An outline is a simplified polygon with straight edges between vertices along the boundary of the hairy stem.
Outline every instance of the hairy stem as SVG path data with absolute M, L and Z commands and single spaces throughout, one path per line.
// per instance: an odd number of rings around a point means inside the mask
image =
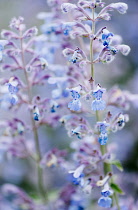
M 94 54 L 93 49 L 93 43 L 94 39 L 91 39 L 90 42 L 90 53 L 91 69 L 91 76 L 94 81 L 94 61 L 93 63 L 94 57 L 93 59 L 94 55 L 93 57 Z M 111 164 L 105 163 L 104 164 L 104 173 L 105 177 L 109 172 L 112 172 L 112 168 Z M 95 9 L 92 9 L 92 20 L 93 18 L 92 27 L 92 35 L 94 35 L 95 31 L 95 18 L 94 13 L 95 15 Z M 120 210 L 120 208 L 118 200 L 118 196 L 116 192 L 114 192 L 113 197 L 114 199 L 118 210 Z M 100 149 L 102 154 L 103 155 L 107 153 L 107 146 L 105 145 L 100 145 Z M 96 111 L 96 120 L 97 122 L 100 121 L 100 112 L 98 111 Z M 112 182 L 114 182 L 113 180 L 113 176 L 111 179 Z
M 90 41 L 90 54 L 91 68 L 91 75 L 93 80 L 94 78 L 94 66 L 93 59 L 94 61 L 93 54 L 94 54 L 93 51 L 93 38 L 91 38 Z M 96 33 L 95 32 L 95 22 L 94 17 L 95 9 L 92 9 L 92 20 L 93 18 L 92 25 L 92 34 Z
M 44 188 L 43 177 L 43 169 L 41 168 L 39 164 L 41 159 L 41 153 L 39 143 L 39 139 L 37 130 L 34 119 L 33 118 L 33 114 L 31 110 L 30 111 L 30 116 L 32 127 L 33 132 L 34 136 L 35 145 L 37 156 L 35 160 L 37 165 L 37 172 L 38 184 L 38 188 L 43 201 L 45 203 L 48 199 L 47 193 Z M 20 40 L 21 56 L 22 62 L 24 74 L 25 76 L 27 87 L 29 102 L 29 104 L 32 104 L 32 94 L 31 87 L 28 76 L 26 69 L 25 61 L 24 56 L 23 41 L 22 37 L 22 33 L 20 33 Z

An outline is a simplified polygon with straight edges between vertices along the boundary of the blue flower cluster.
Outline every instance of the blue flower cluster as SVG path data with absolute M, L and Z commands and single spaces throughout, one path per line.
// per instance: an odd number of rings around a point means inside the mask
M 93 91 L 93 95 L 95 99 L 92 103 L 91 108 L 93 111 L 102 110 L 104 110 L 106 105 L 105 101 L 103 99 L 102 101 L 102 96 L 105 91 L 106 90 L 102 88 L 98 85 L 95 91 Z
M 98 140 L 101 145 L 105 145 L 106 144 L 108 140 L 107 129 L 105 129 L 109 126 L 105 121 L 103 122 L 97 122 L 97 123 L 99 127 L 100 135 Z

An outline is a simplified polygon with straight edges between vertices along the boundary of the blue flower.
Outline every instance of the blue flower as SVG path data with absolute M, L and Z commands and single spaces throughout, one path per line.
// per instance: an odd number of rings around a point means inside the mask
M 78 178 L 76 178 L 72 175 L 74 174 L 71 174 L 71 180 L 74 185 L 82 185 L 84 174 L 82 172 Z
M 18 99 L 18 96 L 17 98 L 16 93 L 18 92 L 18 88 L 17 85 L 18 87 L 18 82 L 16 78 L 15 77 L 11 77 L 9 80 L 9 83 L 7 84 L 8 88 L 9 95 L 9 99 L 8 99 L 11 104 L 14 105 L 17 103 Z
M 104 91 L 101 89 L 96 90 L 98 91 L 93 92 L 93 96 L 98 100 L 100 100 L 102 97 Z
M 63 31 L 64 35 L 68 36 L 70 31 L 72 31 L 72 27 L 76 24 L 73 22 L 65 22 L 67 23 L 63 23 L 62 26 Z
M 80 98 L 80 94 L 76 91 L 75 90 L 71 90 L 72 97 L 75 99 L 79 99 Z
M 3 58 L 3 54 L 4 46 L 9 42 L 5 40 L 4 40 L 0 40 L 0 60 L 1 62 Z
M 38 107 L 34 106 L 34 112 L 33 110 L 34 119 L 35 121 L 39 121 L 40 114 L 39 111 Z
M 69 96 L 69 92 L 66 90 L 62 90 L 62 95 L 65 99 L 66 98 Z
M 51 24 L 47 25 L 49 24 L 45 24 L 41 26 L 41 31 L 46 34 L 49 35 L 51 35 L 52 33 L 59 34 L 57 33 L 61 30 L 61 26 L 57 24 Z
M 113 33 L 109 32 L 108 30 L 104 29 L 104 31 L 102 35 L 102 39 L 103 45 L 108 47 L 109 46 L 111 37 L 113 37 Z
M 112 199 L 110 197 L 106 197 L 102 196 L 98 201 L 98 205 L 102 207 L 109 208 L 110 208 L 112 203 Z
M 78 127 L 73 130 L 72 129 L 72 134 L 75 134 L 79 139 L 83 138 L 81 136 L 81 129 L 79 125 Z
M 108 139 L 108 138 L 107 134 L 101 134 L 99 137 L 98 141 L 101 145 L 105 145 L 107 143 Z
M 116 55 L 118 53 L 118 49 L 114 48 L 116 47 L 109 46 L 108 48 L 112 54 L 112 55 Z
M 95 99 L 100 100 L 101 99 L 103 94 L 106 90 L 104 88 L 100 88 L 102 87 L 98 84 L 95 90 L 93 91 L 93 95 Z
M 39 115 L 36 113 L 34 113 L 34 119 L 35 121 L 39 121 Z
M 73 98 L 73 100 L 72 101 L 68 103 L 68 108 L 73 111 L 80 111 L 81 109 L 81 103 L 79 99 L 80 98 L 80 94 L 79 93 L 81 89 L 81 86 L 77 86 L 79 87 L 75 87 L 75 88 L 70 90 L 71 94 Z
M 100 99 L 101 100 L 95 100 L 92 102 L 91 109 L 94 111 L 100 110 L 104 110 L 106 106 L 106 105 L 105 101 Z
M 106 197 L 110 196 L 111 192 L 108 190 L 102 190 L 101 195 L 105 197 Z
M 52 113 L 55 113 L 57 108 L 59 108 L 59 105 L 57 104 L 53 104 L 50 109 L 51 114 Z
M 69 60 L 69 61 L 73 63 L 73 64 L 78 62 L 82 60 L 83 58 L 79 51 L 80 50 L 75 50 L 72 56 Z
M 107 123 L 105 122 L 107 121 L 102 121 L 104 122 L 97 122 L 97 124 L 99 127 L 99 129 L 102 134 L 106 134 L 107 132 L 106 128 L 110 125 Z
M 17 128 L 18 134 L 22 135 L 24 131 L 25 130 L 24 125 L 22 122 L 18 122 L 17 124 Z
M 12 94 L 11 95 L 9 98 L 10 103 L 13 105 L 17 104 L 18 101 L 18 97 L 16 95 Z
M 72 29 L 73 28 L 69 25 L 63 25 L 62 27 L 64 35 L 67 36 L 69 35 L 69 33 Z
M 106 121 L 102 121 L 104 122 L 97 122 L 97 124 L 99 127 L 100 135 L 98 140 L 101 145 L 105 145 L 107 143 L 108 139 L 107 132 L 107 128 L 109 125 L 110 124 L 106 123 Z
M 14 94 L 18 92 L 18 87 L 13 85 L 9 83 L 8 85 L 8 89 L 11 94 Z
M 93 111 L 102 110 L 104 110 L 106 106 L 106 104 L 104 100 L 102 100 L 102 96 L 105 91 L 105 89 L 101 88 L 100 85 L 97 85 L 97 88 L 93 91 L 93 95 L 95 99 L 92 103 L 91 108 Z
M 73 100 L 72 101 L 68 103 L 68 108 L 72 111 L 80 111 L 81 109 L 81 104 L 80 100 L 75 99 Z
M 1 43 L 0 45 L 0 51 L 3 51 L 4 49 L 4 47 Z

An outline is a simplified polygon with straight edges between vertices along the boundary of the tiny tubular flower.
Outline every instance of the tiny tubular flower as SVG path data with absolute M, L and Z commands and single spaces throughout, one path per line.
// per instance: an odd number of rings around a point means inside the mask
M 100 135 L 98 140 L 101 145 L 105 145 L 107 142 L 108 141 L 107 128 L 109 126 L 108 122 L 107 124 L 106 121 L 102 121 L 104 122 L 97 122 L 98 128 L 99 126 Z
M 81 103 L 79 99 L 80 97 L 81 86 L 77 86 L 77 87 L 70 89 L 71 94 L 73 99 L 72 101 L 68 103 L 68 108 L 73 111 L 80 111 L 81 109 Z
M 110 43 L 112 39 L 113 35 L 114 34 L 110 32 L 106 29 L 104 29 L 102 35 L 102 41 L 104 46 L 108 46 Z
M 105 176 L 105 178 L 101 180 L 97 181 L 96 185 L 99 187 L 100 187 L 104 186 L 111 177 L 111 174 L 107 174 L 109 175 Z
M 100 85 L 97 85 L 97 88 L 93 91 L 93 95 L 95 99 L 92 103 L 91 107 L 93 111 L 100 110 L 104 110 L 106 105 L 105 101 L 103 99 L 102 101 L 102 96 L 105 91 L 105 89 L 101 88 Z
M 17 85 L 18 87 L 18 82 L 16 78 L 15 77 L 11 77 L 9 80 L 8 87 L 8 91 L 12 94 L 16 94 L 18 92 L 18 88 Z
M 34 119 L 35 121 L 39 121 L 40 119 L 40 115 L 39 110 L 37 106 L 34 106 L 33 115 L 34 113 Z
M 79 178 L 81 174 L 82 174 L 85 167 L 85 165 L 81 165 L 75 170 L 73 170 L 69 171 L 69 173 L 73 173 L 73 177 L 75 178 Z

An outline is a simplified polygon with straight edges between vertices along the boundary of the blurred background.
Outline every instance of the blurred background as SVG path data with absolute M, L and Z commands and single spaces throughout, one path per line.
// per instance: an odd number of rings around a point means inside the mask
M 103 78 L 106 87 L 110 87 L 114 84 L 119 84 L 122 89 L 128 90 L 133 93 L 138 94 L 138 25 L 138 0 L 124 0 L 123 2 L 128 3 L 129 9 L 126 15 L 121 15 L 115 12 L 112 13 L 112 22 L 105 22 L 105 26 L 107 26 L 109 30 L 115 34 L 120 34 L 123 38 L 123 43 L 128 44 L 131 48 L 131 53 L 127 57 L 119 56 L 117 58 L 113 63 L 104 67 L 97 75 L 102 75 L 97 77 L 103 84 Z M 123 176 L 125 183 L 123 187 L 129 189 L 129 194 L 137 199 L 138 193 L 138 182 L 136 183 L 138 172 L 138 102 L 135 107 L 130 107 L 130 110 L 128 112 L 130 116 L 130 121 L 123 130 L 118 132 L 118 134 L 113 134 L 111 138 L 117 142 L 118 142 L 119 146 L 117 150 L 117 159 L 121 160 L 123 165 L 126 172 Z M 24 16 L 27 27 L 36 26 L 39 28 L 43 21 L 38 20 L 36 17 L 39 12 L 49 11 L 49 8 L 47 7 L 46 0 L 0 0 L 0 30 L 4 29 L 8 29 L 9 22 L 12 17 Z M 33 184 L 35 181 L 30 172 L 30 165 L 24 160 L 19 160 L 15 159 L 15 160 L 5 162 L 0 164 L 0 184 L 7 182 L 17 184 L 22 187 L 26 190 L 33 195 Z M 56 129 L 54 131 L 48 127 L 47 128 L 43 127 L 40 135 L 45 135 L 45 140 L 43 140 L 47 142 L 47 148 L 51 148 L 56 146 L 61 149 L 68 147 L 68 138 L 66 132 L 64 128 Z M 56 186 L 60 185 L 60 181 L 53 180 L 52 186 Z M 111 0 L 104 0 L 108 3 L 114 2 Z M 48 171 L 46 172 L 51 174 L 49 175 L 54 177 L 54 175 Z M 116 3 L 120 1 L 115 0 Z M 63 181 L 64 183 L 64 179 L 59 179 Z M 33 170 L 33 166 L 31 169 Z

